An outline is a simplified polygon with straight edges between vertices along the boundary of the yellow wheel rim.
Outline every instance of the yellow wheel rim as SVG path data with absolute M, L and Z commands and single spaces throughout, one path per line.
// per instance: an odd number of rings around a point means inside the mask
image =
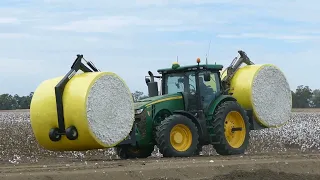
M 225 135 L 226 139 L 231 147 L 235 148 L 239 148 L 244 142 L 246 135 L 246 129 L 245 125 L 244 120 L 240 113 L 236 111 L 230 111 L 226 117 L 224 126 L 225 130 Z
M 181 124 L 176 124 L 172 129 L 170 133 L 170 142 L 173 148 L 177 150 L 178 151 L 185 151 L 189 149 L 192 143 L 192 134 L 189 128 L 185 125 Z

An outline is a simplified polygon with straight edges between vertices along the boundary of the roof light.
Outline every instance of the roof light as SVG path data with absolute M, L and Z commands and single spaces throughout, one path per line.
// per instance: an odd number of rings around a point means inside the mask
M 178 62 L 174 62 L 172 65 L 172 69 L 176 69 L 180 67 L 179 63 Z
M 197 63 L 199 64 L 201 62 L 199 57 L 198 59 L 197 57 Z

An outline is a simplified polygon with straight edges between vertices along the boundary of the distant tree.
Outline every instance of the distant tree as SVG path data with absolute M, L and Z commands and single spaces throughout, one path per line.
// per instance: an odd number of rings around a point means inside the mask
M 139 100 L 142 100 L 148 98 L 150 96 L 144 95 L 142 95 Z
M 132 93 L 133 98 L 134 102 L 135 102 L 140 99 L 140 98 L 143 94 L 143 92 L 139 91 L 134 91 L 136 92 Z
M 21 96 L 21 97 L 17 94 L 16 94 L 13 96 L 9 94 L 4 94 L 0 95 L 0 110 L 6 110 L 23 109 L 28 109 L 30 108 L 30 104 L 33 96 L 33 92 L 32 92 L 27 96 Z
M 13 96 L 9 94 L 4 94 L 0 95 L 0 109 L 5 110 L 11 110 L 16 109 L 17 105 L 17 103 L 14 97 L 15 96 Z
M 312 101 L 312 107 L 316 108 L 320 108 L 320 90 L 319 89 L 315 89 L 314 91 L 313 89 L 313 93 L 311 101 Z
M 313 93 L 311 89 L 307 86 L 299 85 L 296 90 L 295 92 L 292 92 L 292 96 L 293 102 L 292 101 L 293 107 L 294 108 L 308 108 L 312 107 L 312 97 Z
M 147 98 L 149 97 L 146 95 L 144 95 L 144 93 L 140 91 L 136 91 L 133 93 L 132 94 L 134 101 L 135 103 L 137 100 L 141 100 Z
M 296 95 L 294 91 L 291 91 L 292 97 L 292 107 L 295 108 L 296 108 L 297 104 L 297 99 Z

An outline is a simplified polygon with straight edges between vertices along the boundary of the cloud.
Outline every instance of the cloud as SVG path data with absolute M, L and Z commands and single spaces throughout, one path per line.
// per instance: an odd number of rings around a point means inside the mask
M 183 64 L 193 64 L 198 56 L 204 60 L 209 48 L 209 41 L 212 40 L 209 52 L 209 61 L 229 65 L 239 49 L 245 50 L 250 58 L 258 63 L 273 63 L 284 69 L 292 84 L 297 84 L 307 82 L 296 73 L 297 69 L 302 70 L 299 64 L 302 59 L 309 64 L 303 76 L 312 76 L 318 67 L 309 65 L 316 61 L 320 46 L 319 38 L 320 34 L 320 9 L 319 2 L 314 0 L 298 1 L 289 2 L 284 0 L 275 1 L 223 0 L 158 0 L 150 1 L 144 0 L 128 1 L 91 0 L 90 2 L 82 0 L 48 0 L 14 1 L 2 0 L 0 4 L 0 44 L 1 64 L 7 63 L 5 72 L 0 72 L 0 77 L 10 78 L 5 83 L 10 83 L 11 79 L 7 74 L 12 71 L 11 76 L 20 77 L 11 81 L 16 83 L 27 76 L 31 81 L 25 82 L 24 89 L 11 88 L 10 84 L 3 90 L 25 94 L 33 90 L 42 80 L 62 75 L 69 70 L 76 54 L 83 54 L 87 60 L 91 60 L 101 69 L 107 71 L 113 71 L 121 75 L 129 85 L 130 89 L 146 91 L 144 77 L 149 69 L 156 73 L 157 68 L 169 67 L 179 55 L 179 62 Z M 307 81 L 311 87 L 319 85 L 311 81 Z M 31 71 L 24 67 L 31 65 L 35 65 Z
M 165 10 L 163 17 L 160 12 L 145 11 L 150 15 L 148 16 L 139 15 L 133 16 L 128 15 L 116 16 L 94 16 L 79 20 L 77 20 L 58 25 L 43 27 L 42 28 L 50 30 L 64 31 L 92 33 L 115 33 L 124 32 L 129 33 L 151 31 L 160 31 L 164 32 L 169 31 L 182 31 L 203 30 L 210 24 L 222 24 L 226 22 L 220 21 L 208 18 L 203 18 L 199 19 L 197 14 L 191 13 L 182 10 L 176 9 L 178 10 Z M 129 27 L 131 29 L 128 31 Z
M 311 41 L 318 40 L 320 39 L 320 35 L 293 35 L 295 34 L 289 35 L 280 34 L 256 33 L 242 33 L 240 34 L 218 34 L 217 36 L 218 38 L 237 39 L 248 39 L 252 38 L 267 39 L 284 40 L 292 42 L 291 41 L 297 42 L 296 41 L 302 42 L 300 41 Z
M 17 18 L 9 17 L 0 17 L 0 24 L 16 24 L 20 22 Z
M 32 37 L 31 35 L 24 33 L 0 33 L 0 39 L 16 39 L 27 38 Z
M 169 42 L 168 45 L 177 46 L 192 46 L 201 45 L 205 42 L 194 41 L 188 40 L 184 40 L 186 41 L 181 41 Z
M 5 58 L 1 58 L 1 68 L 2 68 L 1 73 L 4 73 L 11 76 L 17 76 L 22 77 L 26 75 L 37 75 L 37 74 L 46 72 L 45 66 L 49 64 L 43 60 L 39 60 L 21 59 Z
M 131 16 L 110 16 L 108 17 L 92 17 L 85 20 L 80 20 L 71 22 L 64 25 L 48 27 L 48 29 L 55 30 L 69 31 L 78 32 L 113 32 L 130 27 L 131 28 L 141 26 L 139 27 L 150 26 L 170 26 L 179 24 L 182 22 L 175 20 L 154 20 L 142 19 L 137 17 Z
M 47 29 L 52 30 L 64 31 L 83 32 L 112 32 L 116 30 L 116 29 L 123 28 L 134 22 L 134 20 L 129 18 L 113 17 L 108 17 L 106 18 L 97 18 L 99 19 L 94 18 L 86 20 L 81 20 L 75 21 L 61 25 L 47 27 Z
M 96 42 L 100 41 L 100 39 L 96 37 L 88 37 L 84 38 L 85 41 L 90 42 Z
M 142 0 L 134 1 L 122 1 L 122 3 L 109 3 L 109 1 L 93 0 L 89 6 L 81 0 L 76 3 L 71 3 L 74 1 L 62 1 L 58 0 L 48 2 L 60 8 L 67 5 L 74 6 L 69 12 L 80 13 L 80 8 L 86 7 L 87 10 L 82 14 L 74 15 L 69 15 L 70 18 L 65 18 L 65 15 L 57 16 L 60 21 L 54 21 L 49 25 L 41 26 L 42 29 L 72 32 L 98 33 L 131 34 L 147 32 L 172 32 L 195 31 L 217 33 L 257 33 L 288 34 L 294 34 L 306 28 L 311 29 L 319 28 L 319 25 L 309 23 L 311 18 L 313 23 L 319 20 L 314 18 L 320 16 L 320 12 L 315 8 L 310 8 L 310 3 L 303 2 L 287 3 L 283 1 L 277 2 L 271 2 L 264 0 L 252 2 L 248 0 L 240 1 L 230 0 L 224 1 L 220 0 L 216 1 L 204 0 L 200 1 L 196 0 L 188 0 L 166 1 L 162 0 L 150 1 Z M 313 17 L 309 17 L 308 13 L 312 13 Z M 109 13 L 100 13 L 104 11 Z M 284 6 L 280 5 L 287 4 Z

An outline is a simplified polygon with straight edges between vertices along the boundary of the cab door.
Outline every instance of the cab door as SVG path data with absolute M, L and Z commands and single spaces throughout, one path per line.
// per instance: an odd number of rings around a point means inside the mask
M 209 108 L 208 107 L 212 101 L 216 99 L 216 96 L 218 96 L 218 92 L 220 91 L 220 85 L 219 77 L 218 73 L 214 72 L 210 72 L 210 81 L 204 81 L 204 72 L 200 72 L 199 75 L 199 85 L 201 101 L 203 109 Z

